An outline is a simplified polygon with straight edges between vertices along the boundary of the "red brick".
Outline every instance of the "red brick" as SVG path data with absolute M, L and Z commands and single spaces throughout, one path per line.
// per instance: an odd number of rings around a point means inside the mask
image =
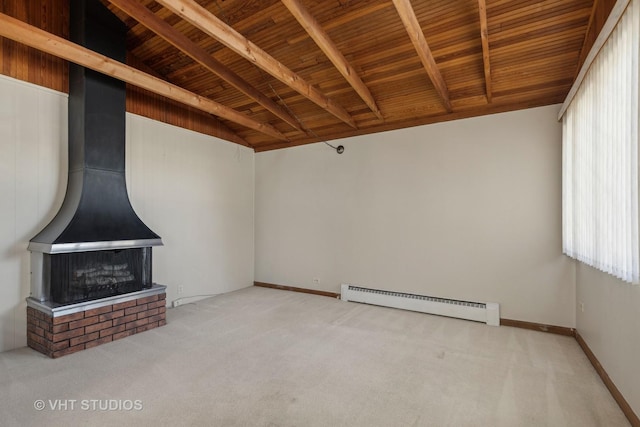
M 83 319 L 69 322 L 69 329 L 74 329 L 89 325 L 96 324 L 99 320 L 98 316 L 94 316 L 92 317 L 86 317 Z
M 166 301 L 164 300 L 160 300 L 153 303 L 149 303 L 148 306 L 149 309 L 157 308 L 166 306 Z
M 39 320 L 46 320 L 51 317 L 50 316 L 43 312 L 28 306 L 27 310 L 27 314 Z
M 57 342 L 63 340 L 74 338 L 79 336 L 84 335 L 84 328 L 80 328 L 76 329 L 70 330 L 69 331 L 56 334 L 53 334 L 53 338 L 52 340 L 53 342 Z
M 132 301 L 121 302 L 123 303 L 114 304 L 112 310 L 115 311 L 127 308 L 136 306 L 136 301 L 134 300 L 130 300 Z
M 140 298 L 136 300 L 136 304 L 139 305 L 155 302 L 158 300 L 158 295 L 153 295 L 151 296 Z
M 147 310 L 147 304 L 141 304 L 143 305 L 138 305 L 134 307 L 128 308 L 125 309 L 125 315 L 128 315 L 141 312 Z
M 118 339 L 124 338 L 134 334 L 136 332 L 133 330 L 127 330 L 113 335 L 113 339 L 114 341 Z
M 44 338 L 45 336 L 45 331 L 41 328 L 32 324 L 27 324 L 27 331 L 35 334 L 39 336 Z
M 124 316 L 124 309 L 120 309 L 122 310 L 115 311 L 108 313 L 103 314 L 99 316 L 101 322 Z
M 107 321 L 88 326 L 85 327 L 85 333 L 88 334 L 93 332 L 98 331 L 112 327 L 113 325 L 111 320 Z
M 53 318 L 53 322 L 51 322 L 55 325 L 63 323 L 68 322 L 79 320 L 84 318 L 84 312 L 77 312 L 79 313 L 75 313 L 67 315 L 56 317 Z
M 79 345 L 71 347 L 58 351 L 54 351 L 51 355 L 51 357 L 55 358 L 59 357 L 80 351 L 85 349 L 85 345 L 83 344 L 79 344 Z
M 51 332 L 52 330 L 52 326 L 51 322 L 43 321 L 44 320 L 39 320 L 38 322 L 38 326 L 44 330 L 47 331 Z
M 46 347 L 48 345 L 48 341 L 43 337 L 36 334 L 32 332 L 28 332 L 27 335 L 28 340 L 29 340 L 38 344 Z
M 152 316 L 148 318 L 149 323 L 150 322 L 154 322 L 167 319 L 165 314 L 157 314 L 159 315 Z
M 29 324 L 38 325 L 38 323 L 40 320 L 36 317 L 32 315 L 28 315 L 27 318 L 27 323 Z
M 149 330 L 155 328 L 159 326 L 157 321 L 149 323 L 146 325 L 136 328 L 136 333 L 137 333 Z
M 88 341 L 92 341 L 99 338 L 99 332 L 94 332 L 90 334 L 88 334 L 82 335 L 82 336 L 70 339 L 70 343 L 69 341 L 70 346 L 75 346 L 79 344 L 85 343 Z
M 158 294 L 121 303 L 58 317 L 52 317 L 31 307 L 27 307 L 27 320 L 28 346 L 50 357 L 56 358 L 118 339 L 155 328 L 166 324 L 166 294 Z
M 53 325 L 52 330 L 51 332 L 56 333 L 64 332 L 69 330 L 69 323 L 64 323 L 57 325 Z
M 137 318 L 140 319 L 147 317 L 148 317 L 159 314 L 158 313 L 158 309 L 156 307 L 155 309 L 151 309 L 137 314 Z
M 27 346 L 47 356 L 51 357 L 51 351 L 47 348 L 46 347 L 32 341 L 28 340 L 27 344 L 29 345 Z
M 125 331 L 125 329 L 126 325 L 123 324 L 121 325 L 116 326 L 106 329 L 100 331 L 100 338 L 108 336 L 121 332 Z
M 109 305 L 101 307 L 85 311 L 85 318 L 87 317 L 96 316 L 102 314 L 107 313 L 112 311 L 112 305 Z
M 126 324 L 126 329 L 128 330 L 136 328 L 140 326 L 146 325 L 149 321 L 149 318 L 146 318 L 131 322 L 130 322 Z
M 54 351 L 58 351 L 66 348 L 69 347 L 69 340 L 65 340 L 56 343 L 52 343 L 51 346 L 52 350 Z
M 128 322 L 133 321 L 137 319 L 137 314 L 132 314 L 130 315 L 113 319 L 113 325 L 116 326 L 122 324 L 124 324 Z
M 112 336 L 106 336 L 86 343 L 85 346 L 86 349 L 89 349 L 105 343 L 113 341 L 112 340 Z

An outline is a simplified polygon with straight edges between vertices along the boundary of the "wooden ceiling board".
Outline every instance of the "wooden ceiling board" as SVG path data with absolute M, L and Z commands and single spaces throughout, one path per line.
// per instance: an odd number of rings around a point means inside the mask
M 562 101 L 573 81 L 591 14 L 594 0 L 486 0 L 487 40 L 492 96 L 491 105 L 487 98 L 478 0 L 411 0 L 411 5 L 449 94 L 453 111 L 447 113 L 415 49 L 392 1 L 375 0 L 327 1 L 299 0 L 359 76 L 382 113 L 383 120 L 378 119 L 359 95 L 283 3 L 273 0 L 197 0 L 199 4 L 302 78 L 350 114 L 358 129 L 353 129 L 319 106 L 154 1 L 140 0 L 142 4 L 276 103 L 293 114 L 310 133 L 296 131 L 271 112 L 215 75 L 126 15 L 116 12 L 129 28 L 128 44 L 131 52 L 168 81 L 248 115 L 257 121 L 268 123 L 291 140 L 290 146 L 343 135 L 363 134 L 415 124 L 428 123 L 494 112 L 531 105 Z M 220 121 L 257 149 L 287 146 L 271 137 L 226 120 Z

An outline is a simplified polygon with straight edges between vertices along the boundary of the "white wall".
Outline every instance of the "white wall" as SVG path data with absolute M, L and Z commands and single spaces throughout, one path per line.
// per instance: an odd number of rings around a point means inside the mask
M 150 228 L 162 237 L 164 246 L 153 251 L 153 281 L 168 285 L 167 298 L 169 302 L 176 298 L 221 293 L 253 285 L 253 272 L 254 152 L 250 149 L 201 134 L 134 115 L 127 115 L 127 182 L 132 204 L 136 212 Z M 178 285 L 185 289 L 181 295 L 177 294 Z
M 640 369 L 637 364 L 640 359 L 640 286 L 628 284 L 608 274 L 599 271 L 582 263 L 577 263 L 576 277 L 577 287 L 577 307 L 581 302 L 584 306 L 584 311 L 578 309 L 576 314 L 578 331 L 616 386 L 630 405 L 636 414 L 640 414 Z
M 161 236 L 166 246 L 154 249 L 153 277 L 156 282 L 168 285 L 167 296 L 169 302 L 177 297 L 177 286 L 184 286 L 183 296 L 218 293 L 253 285 L 253 221 L 254 155 L 251 150 L 211 137 L 132 115 L 127 115 L 127 180 L 132 203 L 139 217 Z M 29 240 L 52 219 L 62 202 L 66 186 L 67 172 L 67 96 L 44 88 L 0 76 L 0 278 L 0 352 L 26 345 L 26 305 L 24 301 L 29 293 L 29 255 L 26 249 Z
M 259 281 L 338 292 L 340 283 L 350 283 L 376 288 L 413 292 L 435 296 L 501 303 L 501 317 L 571 327 L 575 324 L 575 274 L 573 262 L 561 254 L 561 126 L 556 120 L 558 105 L 331 141 L 346 146 L 345 154 L 339 155 L 322 143 L 256 154 L 256 255 L 255 280 Z
M 67 180 L 67 95 L 6 77 L 0 75 L 0 351 L 26 346 L 26 306 L 25 299 L 30 293 L 30 258 L 27 249 L 28 241 L 53 218 L 62 202 Z

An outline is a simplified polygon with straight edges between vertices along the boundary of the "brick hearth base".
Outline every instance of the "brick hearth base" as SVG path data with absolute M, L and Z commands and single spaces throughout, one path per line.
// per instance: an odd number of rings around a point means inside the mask
M 27 307 L 27 340 L 28 346 L 50 357 L 55 358 L 93 347 L 157 327 L 165 325 L 166 321 L 165 293 L 153 295 L 65 315 L 54 317 L 31 307 Z

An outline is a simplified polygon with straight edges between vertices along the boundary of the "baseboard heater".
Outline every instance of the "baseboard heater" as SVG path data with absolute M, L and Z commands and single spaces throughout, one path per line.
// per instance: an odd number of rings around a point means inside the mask
M 357 302 L 395 308 L 481 322 L 494 326 L 500 326 L 499 303 L 488 303 L 464 301 L 427 296 L 408 293 L 373 289 L 345 284 L 341 285 L 341 299 L 345 301 Z

